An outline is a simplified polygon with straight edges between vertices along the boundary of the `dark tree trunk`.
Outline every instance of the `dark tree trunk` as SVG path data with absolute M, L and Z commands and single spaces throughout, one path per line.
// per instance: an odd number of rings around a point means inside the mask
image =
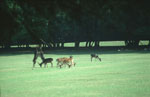
M 75 48 L 79 48 L 79 46 L 80 42 L 75 42 Z
M 61 48 L 64 48 L 64 43 L 61 43 Z
M 11 47 L 10 44 L 6 44 L 5 43 L 4 48 L 9 49 Z
M 93 47 L 98 48 L 99 46 L 99 41 L 95 41 L 95 46 Z
M 139 46 L 139 40 L 126 40 L 125 43 L 126 46 L 129 47 L 135 47 Z

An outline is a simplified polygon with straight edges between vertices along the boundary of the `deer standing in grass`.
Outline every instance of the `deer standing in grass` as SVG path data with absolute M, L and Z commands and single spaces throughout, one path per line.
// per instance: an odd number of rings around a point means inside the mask
M 60 69 L 63 65 L 68 65 L 69 69 L 73 64 L 75 67 L 76 63 L 75 64 L 72 56 L 69 57 L 71 58 L 64 58 L 66 57 L 56 59 L 57 63 L 57 68 L 59 65 Z
M 48 67 L 47 63 L 51 63 L 51 67 L 53 67 L 53 62 L 52 64 L 53 58 L 45 58 L 47 59 L 44 58 L 40 64 L 39 62 L 39 64 L 41 68 L 43 63 L 45 68 L 47 64 L 47 68 Z
M 37 49 L 34 51 L 33 66 L 34 69 L 36 62 L 36 61 L 39 56 L 43 61 L 45 59 L 43 54 L 42 47 L 40 46 L 35 48 Z
M 96 54 L 91 54 L 91 63 L 93 58 L 100 60 L 98 61 L 101 61 L 101 57 L 100 59 L 99 56 Z
M 46 64 L 48 68 L 47 62 L 48 63 L 51 63 L 51 67 L 53 67 L 53 62 L 52 64 L 53 58 L 46 58 L 45 59 L 44 54 L 42 50 L 42 47 L 40 46 L 38 47 L 36 47 L 36 49 L 34 53 L 33 64 L 33 68 L 32 69 L 35 67 L 36 61 L 39 56 L 42 60 L 41 64 L 40 62 L 39 64 L 41 68 L 43 63 L 44 64 L 46 68 Z

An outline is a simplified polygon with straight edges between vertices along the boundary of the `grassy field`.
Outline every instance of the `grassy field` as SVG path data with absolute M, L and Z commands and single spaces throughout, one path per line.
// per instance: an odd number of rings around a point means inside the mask
M 24 53 L 16 53 L 12 52 L 0 54 L 0 97 L 150 97 L 150 51 L 116 51 L 84 50 L 77 50 L 79 51 L 73 50 L 54 50 L 45 52 L 45 57 L 50 57 L 54 58 L 54 62 L 55 67 L 51 68 L 52 67 L 46 68 L 40 68 L 38 64 L 36 64 L 36 68 L 32 69 L 32 65 L 33 53 L 28 52 Z M 71 55 L 73 55 L 74 59 L 77 64 L 76 67 L 69 68 L 65 67 L 61 69 L 56 67 L 56 58 L 63 57 L 67 57 Z M 90 61 L 90 53 L 94 53 L 98 53 L 102 60 L 101 63 L 97 60 Z M 37 62 L 41 62 L 40 57 Z

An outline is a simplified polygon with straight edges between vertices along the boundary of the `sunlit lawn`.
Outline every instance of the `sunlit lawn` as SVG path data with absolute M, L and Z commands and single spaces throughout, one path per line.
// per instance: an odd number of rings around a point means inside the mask
M 119 51 L 121 52 L 115 51 L 105 51 L 95 50 L 97 51 L 83 50 L 78 51 L 72 50 L 67 51 L 59 50 L 55 50 L 53 51 L 45 52 L 45 57 L 50 57 L 54 58 L 54 63 L 55 67 L 51 68 L 40 68 L 38 64 L 36 64 L 36 68 L 32 71 L 32 64 L 33 54 L 31 53 L 29 54 L 13 53 L 0 54 L 0 83 L 1 97 L 149 97 L 150 95 L 150 51 Z M 67 57 L 72 54 L 76 63 L 77 63 L 76 67 L 69 68 L 65 67 L 61 69 L 56 67 L 56 58 L 63 57 Z M 98 53 L 102 59 L 102 63 L 97 60 L 90 61 L 90 52 Z M 39 58 L 37 62 L 42 62 Z

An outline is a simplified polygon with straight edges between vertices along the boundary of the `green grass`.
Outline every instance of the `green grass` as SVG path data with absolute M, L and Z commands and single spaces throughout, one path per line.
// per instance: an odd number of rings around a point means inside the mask
M 36 64 L 36 68 L 32 71 L 32 64 L 33 54 L 24 54 L 18 53 L 19 54 L 13 53 L 0 54 L 0 89 L 1 97 L 149 97 L 150 95 L 150 51 L 119 51 L 121 52 L 113 51 L 98 51 L 100 50 L 92 51 L 88 50 L 84 51 L 85 50 L 75 51 L 71 50 L 67 51 L 60 50 L 58 51 L 54 50 L 46 53 L 45 56 L 54 58 L 54 64 L 56 67 L 56 58 L 63 57 L 68 57 L 69 55 L 73 55 L 74 59 L 77 64 L 76 67 L 69 68 L 65 67 L 61 69 L 55 67 L 51 68 L 40 68 L 38 64 Z M 98 53 L 102 60 L 102 63 L 97 60 L 90 61 L 90 53 L 93 52 Z M 37 62 L 42 62 L 39 58 Z

